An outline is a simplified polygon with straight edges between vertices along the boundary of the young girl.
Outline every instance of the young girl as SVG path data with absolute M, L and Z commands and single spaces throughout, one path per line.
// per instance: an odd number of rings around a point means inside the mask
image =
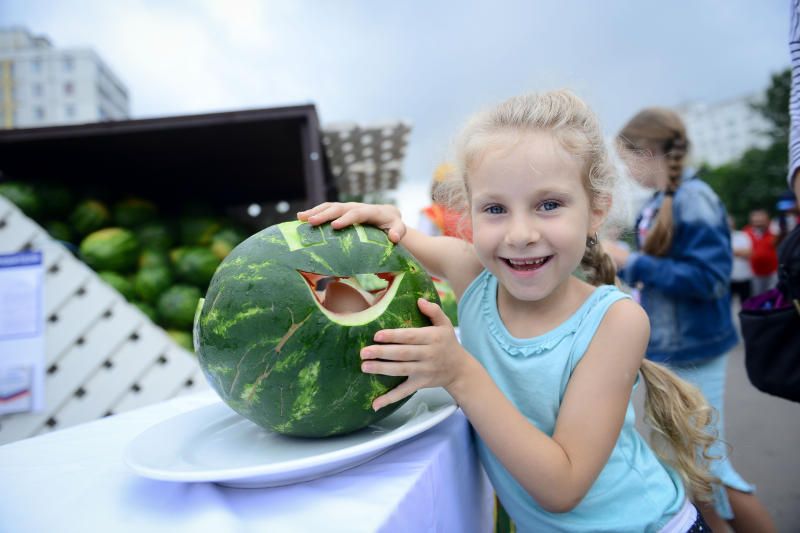
M 407 396 L 420 388 L 442 386 L 453 396 L 477 432 L 479 455 L 501 501 L 520 531 L 620 532 L 708 530 L 686 496 L 701 498 L 708 493 L 711 477 L 695 461 L 695 446 L 708 446 L 713 439 L 704 431 L 711 414 L 696 390 L 657 365 L 643 360 L 649 332 L 648 318 L 640 307 L 614 286 L 614 266 L 600 248 L 596 235 L 610 207 L 613 173 L 598 124 L 585 104 L 567 91 L 513 98 L 471 120 L 462 134 L 459 153 L 460 183 L 471 219 L 474 243 L 448 237 L 430 237 L 405 227 L 396 208 L 390 206 L 326 203 L 297 215 L 313 224 L 331 221 L 335 229 L 355 223 L 370 223 L 385 229 L 393 242 L 402 242 L 432 274 L 449 280 L 459 300 L 460 345 L 451 325 L 437 305 L 420 299 L 417 305 L 433 321 L 431 327 L 379 331 L 361 354 L 363 372 L 409 377 L 405 382 L 374 401 L 375 410 Z M 674 445 L 668 455 L 676 468 L 661 463 L 635 429 L 631 395 L 640 370 L 648 386 L 648 414 L 656 430 Z M 583 264 L 590 285 L 572 274 Z
M 677 375 L 698 387 L 718 415 L 716 422 L 718 439 L 710 454 L 715 457 L 710 466 L 711 473 L 721 481 L 714 486 L 714 505 L 700 507 L 711 528 L 722 530 L 726 528 L 725 519 L 738 532 L 750 531 L 767 533 L 776 530 L 767 510 L 754 494 L 754 488 L 737 473 L 728 458 L 724 440 L 724 393 L 728 353 L 739 341 L 732 319 L 729 287 L 733 260 L 730 232 L 724 207 L 714 192 L 685 163 L 690 144 L 683 122 L 676 112 L 663 108 L 646 108 L 632 117 L 619 134 L 622 158 L 628 165 L 634 178 L 644 185 L 659 191 L 643 206 L 637 222 L 637 252 L 630 253 L 609 243 L 605 246 L 620 270 L 620 277 L 632 286 L 638 286 L 642 305 L 651 317 L 652 331 L 646 354 L 648 359 L 668 365 Z M 765 215 L 764 228 L 769 223 Z

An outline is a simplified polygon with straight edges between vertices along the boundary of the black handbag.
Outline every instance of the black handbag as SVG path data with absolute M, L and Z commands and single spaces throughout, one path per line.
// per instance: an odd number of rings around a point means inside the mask
M 739 314 L 742 334 L 744 340 L 746 369 L 749 380 L 759 391 L 800 403 L 800 225 L 784 239 L 779 248 L 778 287 L 761 295 L 757 295 L 745 301 Z

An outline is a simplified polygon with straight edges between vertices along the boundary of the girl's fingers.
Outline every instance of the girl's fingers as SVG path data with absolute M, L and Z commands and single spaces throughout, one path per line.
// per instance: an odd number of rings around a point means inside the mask
M 452 328 L 452 324 L 439 306 L 424 299 L 420 298 L 417 303 L 422 312 L 432 320 L 433 326 L 412 328 L 403 328 L 379 330 L 373 337 L 374 342 L 382 344 L 374 345 L 368 347 L 369 350 L 381 348 L 391 344 L 412 346 L 411 345 L 421 346 L 430 344 L 440 338 L 435 327 L 438 326 L 446 326 Z
M 340 229 L 354 224 L 367 222 L 378 223 L 379 216 L 380 212 L 373 206 L 353 204 L 331 203 L 325 208 L 308 215 L 306 220 L 310 223 L 316 225 L 326 222 L 330 222 L 335 229 Z
M 372 406 L 375 411 L 381 408 L 401 400 L 409 396 L 418 390 L 416 386 L 410 383 L 410 380 L 407 380 L 402 383 L 387 393 L 373 400 Z
M 406 232 L 406 228 L 404 223 L 399 218 L 388 227 L 387 231 L 387 235 L 392 242 L 396 244 L 403 238 Z
M 307 210 L 299 211 L 297 214 L 298 219 L 305 221 L 310 217 L 330 207 L 333 204 L 330 202 L 325 202 Z
M 298 212 L 298 217 L 300 220 L 307 221 L 312 224 L 319 224 L 329 221 L 334 221 L 349 213 L 363 211 L 367 206 L 361 206 L 355 203 L 325 202 L 308 210 Z
M 431 319 L 433 326 L 452 326 L 452 324 L 439 305 L 428 301 L 423 298 L 419 298 L 417 302 L 420 311 Z
M 413 363 L 376 360 L 369 360 L 361 362 L 361 369 L 363 373 L 372 374 L 378 374 L 386 376 L 409 376 L 411 373 Z
M 381 330 L 376 333 L 373 338 L 375 342 L 387 344 L 394 344 L 417 345 L 425 344 L 429 343 L 426 328 L 401 328 L 397 329 L 391 329 Z
M 329 221 L 334 229 L 341 229 L 354 224 L 362 224 L 367 223 L 376 225 L 385 231 L 392 242 L 397 243 L 402 239 L 406 232 L 406 228 L 398 212 L 394 213 L 385 206 L 351 203 L 326 202 L 307 210 L 298 212 L 297 216 L 299 220 L 307 222 L 313 225 L 318 225 Z
M 388 361 L 415 361 L 419 360 L 418 354 L 419 350 L 418 346 L 399 344 L 392 344 L 388 345 L 374 345 L 368 346 L 362 349 L 360 354 L 362 360 L 378 359 Z
M 308 214 L 306 221 L 314 225 L 321 224 L 325 222 L 334 222 L 344 214 L 347 213 L 345 204 L 335 203 L 329 203 L 325 208 L 317 210 L 313 213 Z
M 369 218 L 369 208 L 355 208 L 342 212 L 336 213 L 336 218 L 332 222 L 332 226 L 337 229 L 340 229 L 354 224 L 366 222 Z
M 359 222 L 363 222 L 368 221 L 373 224 L 378 226 L 385 230 L 398 222 L 402 224 L 399 216 L 399 212 L 395 213 L 396 210 L 384 205 L 363 205 L 358 208 L 353 210 L 355 214 L 359 216 Z

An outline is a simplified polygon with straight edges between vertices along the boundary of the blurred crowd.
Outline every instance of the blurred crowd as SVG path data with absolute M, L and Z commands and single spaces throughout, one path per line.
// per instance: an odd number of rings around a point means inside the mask
M 738 298 L 740 304 L 752 296 L 760 294 L 774 288 L 777 284 L 778 258 L 778 247 L 788 234 L 800 224 L 800 212 L 796 199 L 790 190 L 778 197 L 773 209 L 763 208 L 752 210 L 749 214 L 748 223 L 737 229 L 733 216 L 728 217 L 731 233 L 731 240 L 734 258 L 731 276 L 731 293 Z

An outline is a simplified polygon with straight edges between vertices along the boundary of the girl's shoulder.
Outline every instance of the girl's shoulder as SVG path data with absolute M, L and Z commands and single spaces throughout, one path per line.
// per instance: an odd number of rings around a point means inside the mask
M 574 335 L 576 339 L 591 339 L 603 322 L 611 309 L 616 307 L 616 303 L 625 299 L 634 305 L 638 306 L 629 295 L 614 285 L 606 285 L 594 286 L 576 278 L 572 280 L 578 292 L 578 299 L 573 310 L 551 333 L 558 331 L 562 337 Z
M 631 296 L 614 285 L 610 285 L 606 284 L 591 288 L 587 295 L 584 304 L 579 308 L 578 318 L 582 326 L 590 325 L 598 325 L 603 319 L 615 303 L 622 300 L 626 300 L 635 306 L 639 306 L 632 300 Z
M 645 346 L 650 330 L 649 319 L 644 309 L 627 294 L 614 286 L 606 285 L 597 288 L 592 296 L 593 301 L 576 330 L 572 351 L 575 358 L 574 364 L 580 361 L 593 341 L 611 343 L 617 348 L 613 350 L 599 349 L 600 357 L 616 357 L 623 352 L 630 352 L 634 359 L 644 354 L 636 350 L 624 350 L 626 346 L 641 344 L 643 338 Z
M 585 297 L 584 301 L 572 318 L 580 328 L 596 328 L 603 320 L 611 308 L 618 302 L 624 300 L 638 307 L 638 304 L 632 299 L 631 295 L 622 290 L 616 286 L 607 284 L 596 286 L 583 282 L 588 288 L 585 293 Z

